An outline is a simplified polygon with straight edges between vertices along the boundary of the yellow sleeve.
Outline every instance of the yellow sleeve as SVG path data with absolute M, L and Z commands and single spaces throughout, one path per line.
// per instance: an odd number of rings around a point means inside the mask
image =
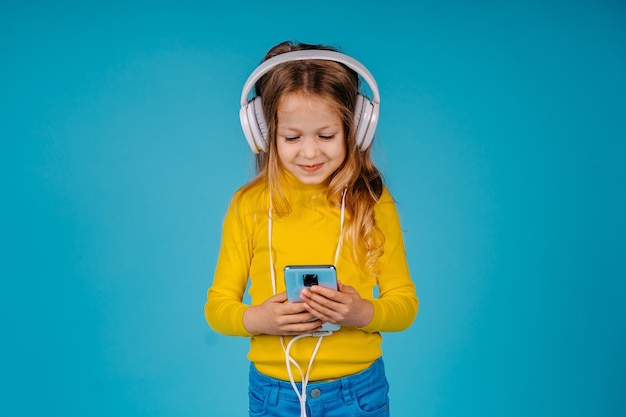
M 208 323 L 216 332 L 233 336 L 252 336 L 244 327 L 243 320 L 244 312 L 249 306 L 242 303 L 248 279 L 249 269 L 252 254 L 251 231 L 247 231 L 242 213 L 246 212 L 239 205 L 243 199 L 235 197 L 231 202 L 224 219 L 222 230 L 222 241 L 213 281 L 212 286 L 209 288 L 205 305 L 205 317 Z
M 401 227 L 396 207 L 391 195 L 385 190 L 375 209 L 375 216 L 377 224 L 385 236 L 384 252 L 380 260 L 381 267 L 377 277 L 379 292 L 378 298 L 372 300 L 374 307 L 374 315 L 372 321 L 361 330 L 368 332 L 391 332 L 404 330 L 410 326 L 416 317 L 418 309 L 418 299 L 415 293 L 415 286 L 411 279 L 407 261 Z

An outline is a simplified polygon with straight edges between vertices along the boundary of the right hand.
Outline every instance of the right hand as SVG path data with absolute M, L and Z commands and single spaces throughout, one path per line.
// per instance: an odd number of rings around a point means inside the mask
M 317 319 L 305 309 L 303 303 L 287 303 L 286 291 L 271 297 L 261 304 L 249 307 L 245 312 L 243 317 L 244 325 L 247 331 L 253 334 L 262 334 L 286 336 L 303 334 L 315 331 L 320 329 L 322 325 L 321 321 Z

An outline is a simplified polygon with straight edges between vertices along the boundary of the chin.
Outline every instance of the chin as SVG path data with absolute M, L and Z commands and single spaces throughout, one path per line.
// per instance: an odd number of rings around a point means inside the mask
M 317 185 L 322 184 L 326 182 L 326 179 L 308 178 L 298 178 L 299 181 L 304 184 L 309 185 Z

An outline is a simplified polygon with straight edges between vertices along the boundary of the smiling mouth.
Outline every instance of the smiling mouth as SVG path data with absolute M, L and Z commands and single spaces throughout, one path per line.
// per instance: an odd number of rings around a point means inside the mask
M 299 165 L 299 167 L 303 170 L 307 172 L 314 172 L 318 170 L 322 167 L 323 164 L 321 162 L 320 164 L 310 165 Z

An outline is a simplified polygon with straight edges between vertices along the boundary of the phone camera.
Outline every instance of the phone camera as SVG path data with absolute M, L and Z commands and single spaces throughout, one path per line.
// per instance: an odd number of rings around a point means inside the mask
M 314 285 L 319 285 L 318 280 L 318 275 L 316 274 L 303 274 L 303 285 L 306 287 L 310 287 Z

